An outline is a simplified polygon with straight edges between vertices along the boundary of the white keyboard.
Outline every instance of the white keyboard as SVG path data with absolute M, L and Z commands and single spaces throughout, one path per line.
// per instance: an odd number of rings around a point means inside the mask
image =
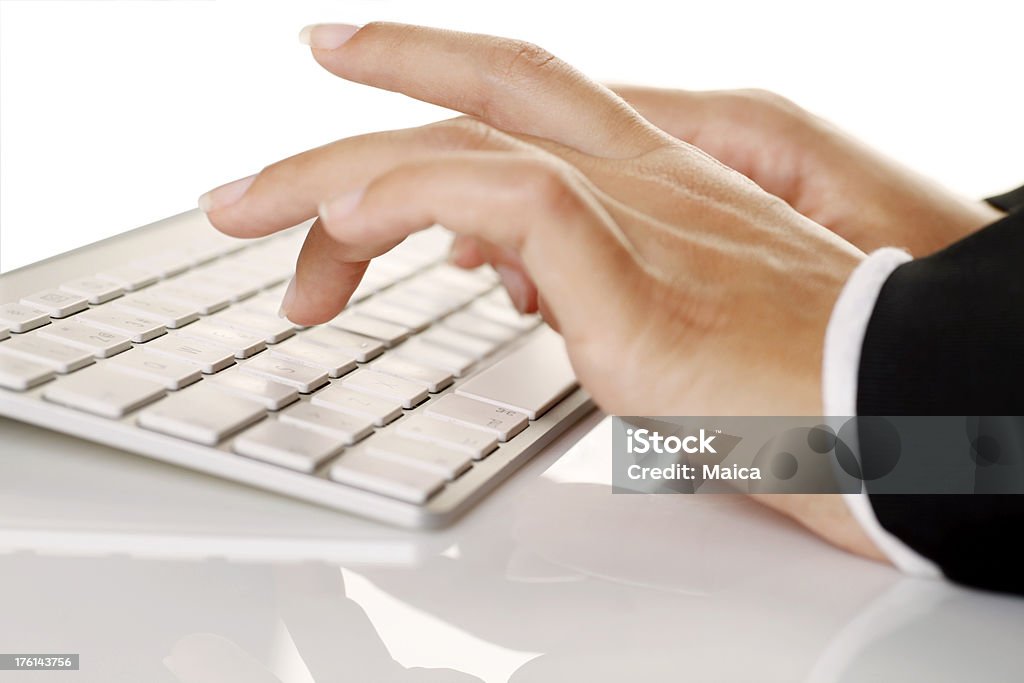
M 419 233 L 371 265 L 346 310 L 326 325 L 301 329 L 276 315 L 307 226 L 255 241 L 236 240 L 217 233 L 199 211 L 192 211 L 88 247 L 0 276 L 0 415 L 397 525 L 434 528 L 449 523 L 593 406 L 574 378 L 561 338 L 536 317 L 515 312 L 492 270 L 463 271 L 444 263 L 451 235 L 440 227 Z

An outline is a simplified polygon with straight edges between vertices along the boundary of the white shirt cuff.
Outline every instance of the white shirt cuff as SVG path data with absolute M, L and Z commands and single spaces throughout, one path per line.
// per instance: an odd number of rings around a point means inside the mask
M 824 412 L 826 416 L 855 416 L 857 405 L 857 384 L 861 351 L 868 324 L 882 287 L 895 268 L 912 259 L 908 252 L 888 247 L 875 251 L 856 268 L 844 286 L 835 304 L 826 331 L 823 357 L 822 384 Z M 876 517 L 866 492 L 843 495 L 845 503 L 866 534 L 892 563 L 903 572 L 912 576 L 935 578 L 941 577 L 941 573 L 935 564 L 918 554 L 881 526 Z

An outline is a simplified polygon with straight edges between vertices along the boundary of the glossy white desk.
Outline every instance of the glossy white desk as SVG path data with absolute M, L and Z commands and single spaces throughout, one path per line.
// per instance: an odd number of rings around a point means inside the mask
M 1024 674 L 1024 600 L 962 590 L 937 582 L 906 580 L 894 570 L 837 551 L 748 500 L 729 496 L 610 495 L 607 421 L 581 440 L 601 418 L 595 414 L 567 434 L 452 528 L 435 534 L 399 531 L 0 419 L 0 652 L 81 653 L 80 672 L 0 673 L 0 681 L 255 683 L 418 681 L 1020 681 Z

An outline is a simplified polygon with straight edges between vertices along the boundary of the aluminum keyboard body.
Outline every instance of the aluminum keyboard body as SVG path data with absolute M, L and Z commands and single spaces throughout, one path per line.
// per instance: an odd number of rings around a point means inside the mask
M 559 338 L 542 322 L 514 312 L 490 271 L 460 273 L 442 264 L 450 234 L 437 227 L 420 234 L 373 265 L 350 307 L 329 325 L 299 330 L 272 315 L 306 229 L 302 226 L 262 241 L 231 240 L 213 231 L 201 213 L 193 211 L 0 276 L 0 354 L 0 415 L 402 527 L 446 526 L 593 406 L 588 396 L 574 384 Z M 164 369 L 150 375 L 153 361 Z

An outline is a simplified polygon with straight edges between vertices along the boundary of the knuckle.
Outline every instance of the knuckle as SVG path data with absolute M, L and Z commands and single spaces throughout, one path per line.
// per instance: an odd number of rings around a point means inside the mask
M 767 108 L 781 114 L 792 116 L 802 116 L 806 114 L 805 110 L 788 98 L 773 91 L 759 88 L 753 88 L 737 91 L 737 94 L 743 101 Z
M 546 50 L 532 43 L 512 40 L 499 41 L 494 58 L 491 62 L 493 66 L 491 73 L 492 79 L 499 83 L 509 83 L 535 79 L 555 64 L 559 63 L 556 57 Z
M 468 117 L 460 117 L 427 126 L 423 130 L 428 145 L 434 148 L 445 150 L 457 150 L 480 149 L 487 147 L 495 131 L 492 127 L 477 119 Z

